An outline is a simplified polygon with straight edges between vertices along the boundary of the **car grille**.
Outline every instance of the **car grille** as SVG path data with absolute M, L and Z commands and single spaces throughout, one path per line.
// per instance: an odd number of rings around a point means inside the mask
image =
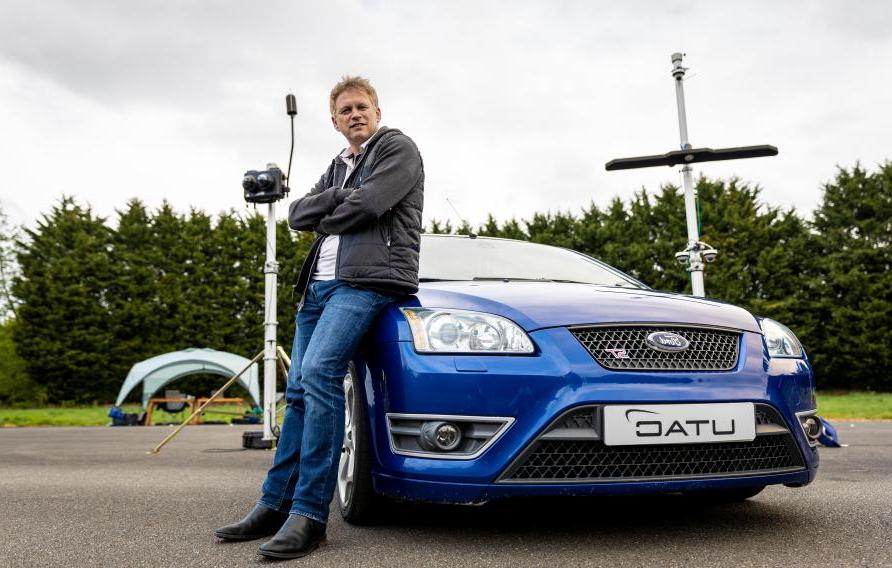
M 606 368 L 613 370 L 686 371 L 726 371 L 734 368 L 738 362 L 740 333 L 706 328 L 639 325 L 626 326 L 571 328 L 571 332 L 599 364 Z M 648 346 L 646 342 L 647 335 L 657 331 L 677 333 L 689 341 L 690 345 L 686 350 L 677 352 L 659 351 Z
M 780 428 L 766 428 L 770 434 L 760 434 L 751 442 L 617 446 L 606 446 L 600 439 L 600 407 L 592 406 L 574 409 L 555 420 L 500 477 L 499 482 L 582 482 L 660 480 L 788 472 L 804 468 L 803 458 L 782 417 L 771 406 L 760 404 L 756 406 L 756 422 L 760 425 L 774 425 Z M 591 424 L 590 435 L 581 437 L 578 430 L 586 424 Z
M 585 428 L 591 429 L 595 428 L 595 424 L 598 407 L 586 407 L 581 409 L 575 410 L 564 415 L 552 428 L 555 429 L 562 429 Z
M 760 405 L 756 407 L 755 413 L 756 423 L 758 425 L 773 424 L 784 425 L 782 418 L 778 415 L 776 411 L 770 407 L 764 405 Z

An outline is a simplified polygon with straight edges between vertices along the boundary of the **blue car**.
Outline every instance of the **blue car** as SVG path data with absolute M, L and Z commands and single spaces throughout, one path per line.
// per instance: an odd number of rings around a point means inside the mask
M 691 296 L 658 292 L 602 262 L 571 250 L 514 240 L 448 235 L 422 235 L 419 293 L 387 308 L 375 324 L 345 378 L 346 427 L 336 494 L 341 515 L 352 524 L 371 520 L 387 498 L 445 503 L 475 504 L 510 496 L 623 494 L 653 492 L 680 492 L 726 500 L 745 500 L 772 483 L 798 488 L 813 481 L 818 467 L 817 439 L 822 432 L 816 410 L 813 373 L 804 351 L 794 334 L 782 324 L 729 304 Z

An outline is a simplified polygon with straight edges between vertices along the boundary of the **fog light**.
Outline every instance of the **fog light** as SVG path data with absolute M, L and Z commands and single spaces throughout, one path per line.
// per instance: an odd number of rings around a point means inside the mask
M 443 452 L 455 450 L 460 444 L 462 440 L 462 434 L 460 429 L 456 424 L 449 422 L 426 422 L 421 426 L 420 444 L 423 448 L 429 451 L 443 451 Z
M 803 429 L 807 437 L 811 440 L 815 440 L 821 435 L 823 428 L 820 420 L 817 416 L 812 415 L 801 418 L 801 421 Z

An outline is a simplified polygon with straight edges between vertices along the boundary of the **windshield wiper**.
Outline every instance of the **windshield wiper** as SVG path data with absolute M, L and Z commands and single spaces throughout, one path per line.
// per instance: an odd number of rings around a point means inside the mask
M 527 278 L 505 277 L 474 277 L 473 281 L 505 281 L 503 282 L 516 281 L 541 282 L 573 283 L 578 284 L 590 284 L 592 283 L 571 280 L 543 278 Z
M 513 281 L 538 281 L 538 279 L 525 278 L 503 277 L 473 277 L 472 280 L 475 281 L 506 281 L 504 282 Z
M 609 284 L 605 283 L 587 282 L 565 279 L 535 278 L 507 277 L 473 277 L 472 281 L 520 282 L 543 282 L 566 283 L 627 288 L 636 289 L 641 288 L 631 283 L 626 283 L 622 282 Z M 420 278 L 419 283 L 432 282 L 456 282 L 469 281 L 465 279 L 422 278 Z
M 607 283 L 587 282 L 565 279 L 537 278 L 495 277 L 474 277 L 473 281 L 501 281 L 505 282 L 516 281 L 541 282 L 569 283 L 578 284 L 604 286 L 619 287 L 637 289 L 641 288 L 633 284 L 624 282 L 612 283 Z

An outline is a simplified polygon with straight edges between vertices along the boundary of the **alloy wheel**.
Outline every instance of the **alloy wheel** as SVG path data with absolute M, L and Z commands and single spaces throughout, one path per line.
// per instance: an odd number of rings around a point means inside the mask
M 353 411 L 355 394 L 352 373 L 348 372 L 343 382 L 345 397 L 345 419 L 344 440 L 339 461 L 337 485 L 339 498 L 342 506 L 347 506 L 352 498 L 356 468 L 356 449 L 355 445 L 356 435 L 355 416 Z

